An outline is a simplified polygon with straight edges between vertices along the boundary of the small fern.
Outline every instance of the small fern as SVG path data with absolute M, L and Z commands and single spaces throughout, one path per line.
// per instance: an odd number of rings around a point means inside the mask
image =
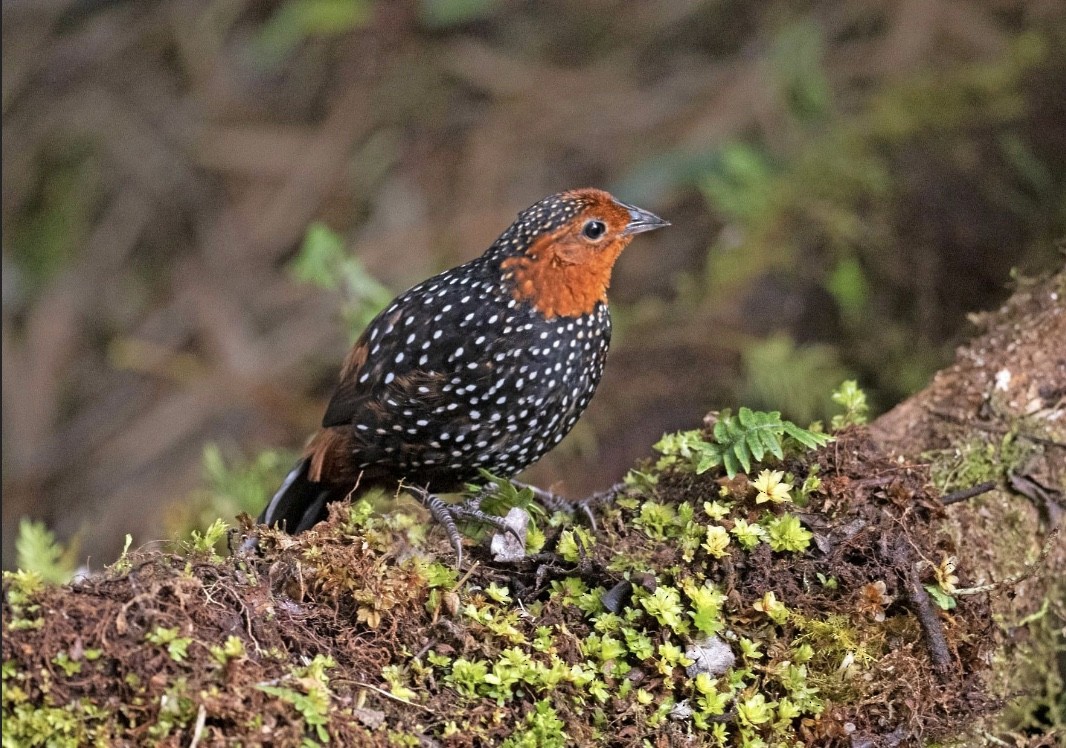
M 55 534 L 42 522 L 24 518 L 20 522 L 18 535 L 15 542 L 16 546 L 17 568 L 37 573 L 44 581 L 55 584 L 64 584 L 70 581 L 74 575 L 76 564 L 76 546 L 66 547 L 56 539 Z
M 750 473 L 754 462 L 761 462 L 768 454 L 780 460 L 792 442 L 803 448 L 812 449 L 822 446 L 833 439 L 827 434 L 802 428 L 791 422 L 782 419 L 779 411 L 761 412 L 742 407 L 734 417 L 728 410 L 721 413 L 713 428 L 712 440 L 706 440 L 696 431 L 667 435 L 655 447 L 667 457 L 680 457 L 689 461 L 698 475 L 722 465 L 730 478 L 741 472 Z

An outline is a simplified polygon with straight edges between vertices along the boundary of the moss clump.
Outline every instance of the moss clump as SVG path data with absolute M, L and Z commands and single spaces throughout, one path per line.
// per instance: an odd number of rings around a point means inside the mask
M 185 555 L 134 552 L 105 574 L 64 587 L 49 587 L 28 574 L 6 576 L 4 586 L 5 734 L 42 737 L 47 722 L 81 714 L 73 740 L 164 744 L 198 737 L 202 745 L 257 741 L 266 733 L 278 744 L 414 745 L 429 739 L 444 745 L 636 745 L 648 735 L 722 746 L 844 745 L 857 735 L 957 736 L 985 703 L 977 683 L 960 676 L 980 664 L 988 609 L 972 597 L 942 616 L 953 660 L 945 671 L 934 659 L 906 588 L 911 572 L 932 587 L 939 583 L 934 565 L 913 566 L 917 558 L 938 559 L 953 547 L 937 530 L 940 513 L 923 467 L 887 461 L 856 428 L 839 434 L 831 445 L 828 436 L 783 422 L 778 415 L 743 411 L 702 432 L 675 433 L 658 444 L 662 456 L 630 473 L 624 494 L 599 510 L 599 533 L 552 518 L 537 529 L 543 550 L 512 564 L 494 564 L 474 548 L 477 563 L 460 576 L 451 566 L 447 543 L 403 507 L 380 516 L 367 501 L 333 507 L 329 521 L 298 537 L 260 530 L 259 551 L 223 557 L 216 551 L 228 528 L 218 522 L 185 544 Z M 518 491 L 505 504 L 525 501 Z

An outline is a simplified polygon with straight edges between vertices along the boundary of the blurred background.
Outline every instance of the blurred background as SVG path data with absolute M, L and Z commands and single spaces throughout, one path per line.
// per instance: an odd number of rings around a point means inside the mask
M 1060 0 L 636 1 L 353 0 L 4 0 L 2 7 L 3 415 L 3 559 L 13 562 L 12 538 L 22 516 L 38 517 L 98 566 L 114 559 L 127 532 L 140 544 L 242 509 L 256 513 L 302 440 L 315 429 L 348 343 L 392 294 L 483 251 L 520 210 L 550 192 L 595 185 L 670 219 L 674 227 L 639 239 L 620 259 L 611 292 L 617 334 L 602 388 L 573 434 L 526 476 L 576 497 L 611 484 L 665 431 L 697 426 L 706 410 L 741 405 L 779 409 L 798 422 L 826 416 L 830 391 L 855 376 L 880 411 L 921 387 L 968 333 L 967 312 L 993 308 L 1011 292 L 1012 277 L 1061 267 L 1066 215 L 1066 4 Z

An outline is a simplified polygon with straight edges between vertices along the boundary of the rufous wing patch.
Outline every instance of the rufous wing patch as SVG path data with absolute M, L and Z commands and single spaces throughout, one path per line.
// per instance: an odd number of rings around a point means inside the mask
M 351 434 L 348 428 L 326 428 L 316 433 L 305 449 L 304 456 L 309 458 L 308 479 L 313 482 L 338 482 L 344 479 L 343 473 L 351 461 Z

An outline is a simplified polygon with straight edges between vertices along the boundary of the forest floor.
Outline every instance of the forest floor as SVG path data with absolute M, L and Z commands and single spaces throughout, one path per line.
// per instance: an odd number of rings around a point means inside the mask
M 744 430 L 735 416 L 713 413 L 703 427 L 657 444 L 658 456 L 639 463 L 614 501 L 597 508 L 597 532 L 560 516 L 520 525 L 530 552 L 499 562 L 483 536 L 467 547 L 467 566 L 458 572 L 444 536 L 406 503 L 381 515 L 366 501 L 334 507 L 328 522 L 296 538 L 244 524 L 227 538 L 232 549 L 254 533 L 259 549 L 217 553 L 222 527 L 189 543 L 182 554 L 133 549 L 105 571 L 70 584 L 50 586 L 28 573 L 5 573 L 3 611 L 4 745 L 106 745 L 498 745 L 732 745 L 905 746 L 962 740 L 968 745 L 1053 746 L 1066 736 L 1063 703 L 1066 546 L 1060 536 L 1066 473 L 1066 345 L 1066 274 L 1020 282 L 1005 307 L 976 321 L 981 331 L 924 390 L 868 426 L 846 426 L 815 450 L 778 428 L 783 460 L 768 452 L 731 476 L 728 429 Z M 527 506 L 513 491 L 504 504 Z

